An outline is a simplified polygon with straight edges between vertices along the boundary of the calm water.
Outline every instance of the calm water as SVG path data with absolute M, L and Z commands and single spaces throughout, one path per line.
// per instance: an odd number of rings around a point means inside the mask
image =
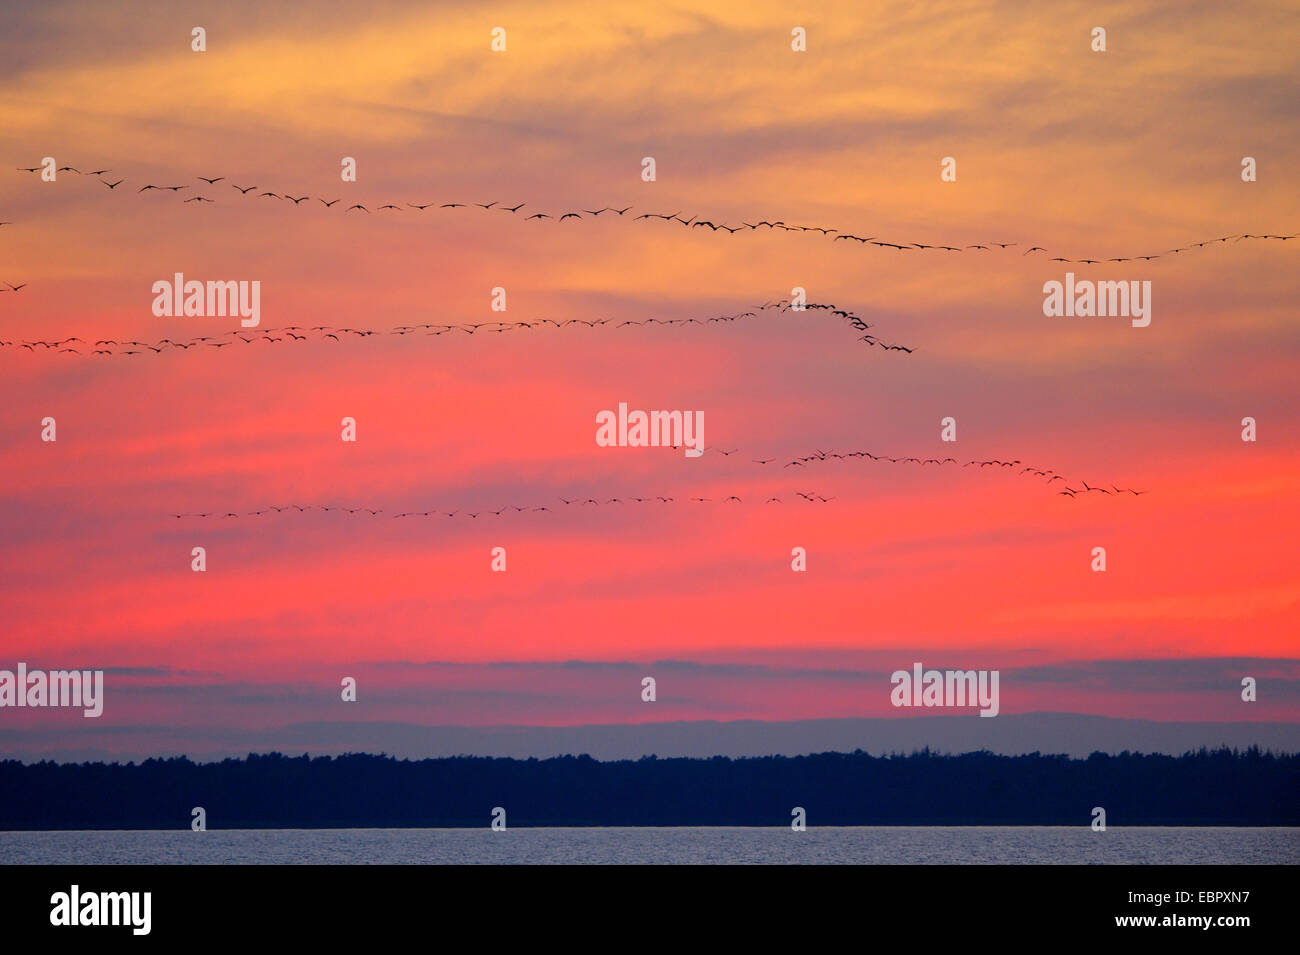
M 873 864 L 908 863 L 1255 864 L 1300 862 L 1300 828 L 1109 828 L 1105 833 L 1081 827 L 812 827 L 799 834 L 787 828 L 708 827 L 656 828 L 517 828 L 498 833 L 484 829 L 402 829 L 125 831 L 0 832 L 0 862 L 61 864 L 396 863 L 400 864 L 531 863 L 806 863 Z

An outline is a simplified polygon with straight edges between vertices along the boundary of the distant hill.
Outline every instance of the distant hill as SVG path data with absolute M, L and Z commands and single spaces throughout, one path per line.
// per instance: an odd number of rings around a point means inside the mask
M 1279 753 L 1300 753 L 1300 724 L 1275 722 L 1173 722 L 1042 712 L 981 718 L 973 714 L 787 721 L 683 721 L 565 726 L 437 726 L 361 720 L 308 722 L 243 731 L 224 728 L 217 734 L 144 726 L 79 726 L 77 730 L 0 728 L 0 752 L 26 760 L 36 759 L 121 761 L 186 754 L 199 761 L 240 756 L 250 752 L 385 753 L 413 759 L 467 754 L 527 758 L 584 753 L 603 760 L 639 758 L 644 755 L 684 757 L 790 755 L 861 750 L 877 755 L 923 749 L 952 754 L 983 750 L 1006 755 L 1040 752 L 1083 757 L 1095 752 L 1117 753 L 1125 751 L 1178 755 L 1204 747 L 1245 749 L 1253 746 Z M 141 752 L 139 740 L 155 741 Z M 176 740 L 172 747 L 159 740 Z
M 179 758 L 124 765 L 0 762 L 0 829 L 188 829 L 193 807 L 204 807 L 209 828 L 426 827 L 487 827 L 494 807 L 505 807 L 510 826 L 577 826 L 788 825 L 793 807 L 803 807 L 818 825 L 1089 825 L 1094 806 L 1105 808 L 1108 826 L 1199 825 L 1300 826 L 1300 756 L 1224 749 L 1180 756 L 1097 753 L 1085 759 L 1041 755 L 1001 756 L 990 753 L 877 757 L 861 752 L 789 757 L 666 759 L 602 762 L 585 755 L 526 760 L 468 757 L 406 761 L 383 756 L 297 757 L 269 754 L 202 764 Z

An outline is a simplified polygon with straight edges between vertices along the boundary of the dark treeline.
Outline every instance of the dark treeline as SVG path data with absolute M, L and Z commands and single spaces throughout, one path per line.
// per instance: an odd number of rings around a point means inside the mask
M 1300 755 L 1276 755 L 1253 749 L 1202 751 L 1181 756 L 1095 753 L 1086 759 L 1036 754 L 1011 757 L 982 752 L 950 756 L 926 752 L 879 758 L 860 752 L 790 757 L 671 759 L 601 762 L 587 756 L 529 759 L 462 757 L 410 761 L 372 755 L 325 757 L 258 755 L 199 764 L 184 757 L 124 764 L 0 761 L 0 829 L 188 829 L 193 807 L 205 808 L 208 828 L 487 827 L 494 806 L 505 807 L 509 826 L 789 825 L 792 807 L 805 807 L 810 825 L 1088 825 L 1093 807 L 1104 807 L 1108 826 L 1175 825 L 1300 826 Z

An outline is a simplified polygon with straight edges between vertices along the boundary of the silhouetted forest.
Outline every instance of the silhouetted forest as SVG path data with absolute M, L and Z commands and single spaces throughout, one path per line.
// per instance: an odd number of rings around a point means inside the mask
M 1088 825 L 1093 807 L 1105 807 L 1108 826 L 1171 825 L 1300 826 L 1300 755 L 1269 754 L 1253 749 L 1205 751 L 1180 756 L 1095 753 L 1086 759 L 1036 754 L 1011 757 L 982 752 L 943 756 L 927 752 L 876 758 L 860 751 L 792 757 L 665 759 L 601 762 L 584 755 L 524 760 L 467 756 L 413 761 L 363 754 L 334 757 L 259 755 L 200 764 L 183 757 L 122 764 L 0 761 L 0 829 L 188 829 L 193 806 L 205 808 L 208 828 L 487 827 L 493 807 L 505 807 L 509 826 L 560 826 L 789 825 L 792 807 L 805 807 L 810 825 Z

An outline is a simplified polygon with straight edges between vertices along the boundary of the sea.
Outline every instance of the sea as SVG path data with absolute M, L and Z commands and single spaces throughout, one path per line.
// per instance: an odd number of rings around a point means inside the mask
M 0 832 L 0 864 L 17 864 L 833 864 L 1300 864 L 1300 828 L 1112 827 L 1097 832 L 1088 827 L 809 827 L 804 831 L 771 827 L 656 827 L 455 829 L 256 829 Z

